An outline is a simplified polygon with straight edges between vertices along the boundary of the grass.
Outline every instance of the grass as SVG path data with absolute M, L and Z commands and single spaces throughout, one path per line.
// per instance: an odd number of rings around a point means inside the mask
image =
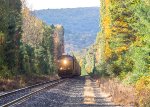
M 1 77 L 0 82 L 0 87 L 1 85 L 0 90 L 1 91 L 8 91 L 20 88 L 31 85 L 39 83 L 46 81 L 53 80 L 58 78 L 58 76 L 54 75 L 49 76 L 45 75 L 40 75 L 42 76 L 36 75 L 19 75 L 21 76 L 17 76 L 10 78 L 12 79 L 7 79 L 3 78 L 3 80 Z

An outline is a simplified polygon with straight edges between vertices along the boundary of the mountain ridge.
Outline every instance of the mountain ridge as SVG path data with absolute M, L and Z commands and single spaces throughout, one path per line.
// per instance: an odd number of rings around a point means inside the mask
M 83 7 L 79 8 L 72 8 L 54 9 L 48 9 L 38 10 L 32 11 L 32 14 L 40 19 L 41 19 L 46 23 L 50 25 L 54 24 L 60 24 L 64 26 L 65 32 L 65 48 L 66 52 L 75 51 L 76 51 L 80 50 L 89 46 L 93 43 L 94 43 L 97 33 L 99 30 L 99 7 Z

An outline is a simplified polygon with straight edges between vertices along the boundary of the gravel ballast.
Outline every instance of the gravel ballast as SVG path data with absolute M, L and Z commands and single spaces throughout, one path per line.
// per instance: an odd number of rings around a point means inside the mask
M 14 107 L 120 107 L 122 106 L 118 106 L 111 102 L 111 101 L 109 98 L 109 96 L 103 95 L 100 91 L 100 89 L 96 83 L 96 81 L 91 79 L 90 77 L 78 77 L 70 79 L 52 88 L 50 88 L 44 91 L 33 96 L 20 104 L 19 104 Z

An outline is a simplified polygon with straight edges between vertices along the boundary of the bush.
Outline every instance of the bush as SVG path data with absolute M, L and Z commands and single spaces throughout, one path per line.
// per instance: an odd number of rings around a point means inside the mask
M 106 70 L 104 65 L 100 65 L 100 64 L 96 66 L 94 70 L 94 75 L 101 76 L 99 77 L 109 76 L 109 75 L 107 71 L 108 70 Z
M 11 72 L 8 68 L 7 66 L 2 65 L 0 68 L 0 78 L 8 78 L 12 77 L 12 73 Z
M 140 106 L 141 107 L 150 107 L 150 75 L 148 76 L 142 76 L 136 83 L 136 88 L 137 94 L 139 98 L 138 98 Z
M 107 67 L 107 73 L 112 76 L 118 76 L 122 70 L 120 66 L 116 64 L 108 64 Z
M 127 72 L 122 71 L 118 77 L 121 81 L 122 80 L 126 78 L 127 74 Z

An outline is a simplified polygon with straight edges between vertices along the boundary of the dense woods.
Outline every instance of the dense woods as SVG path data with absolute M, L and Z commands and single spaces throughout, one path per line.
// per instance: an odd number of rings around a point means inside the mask
M 10 0 L 1 0 L 0 3 L 0 39 L 1 37 L 0 46 L 1 49 L 0 53 L 1 57 L 0 55 L 0 75 L 3 76 L 8 76 L 17 72 L 15 71 L 19 69 L 19 53 L 20 55 L 19 48 L 20 42 L 22 30 L 21 28 L 22 24 L 22 16 L 20 15 L 21 11 L 21 1 L 19 0 L 15 0 L 14 2 Z
M 41 75 L 54 74 L 56 71 L 56 67 L 54 59 L 58 58 L 53 55 L 58 53 L 59 57 L 64 51 L 63 41 L 64 30 L 62 26 L 60 25 L 55 26 L 53 25 L 49 26 L 34 16 L 31 15 L 30 10 L 26 7 L 25 0 L 24 2 L 20 0 L 1 0 L 0 3 L 0 78 L 8 78 L 19 75 Z M 57 39 L 57 42 L 55 42 L 55 39 Z M 60 50 L 59 52 L 60 48 L 62 48 L 61 51 Z
M 100 23 L 101 29 L 97 36 L 96 41 L 96 43 L 87 50 L 86 55 L 80 62 L 84 62 L 82 66 L 89 72 L 93 72 L 93 70 L 96 75 L 114 77 L 120 80 L 124 84 L 135 86 L 137 93 L 138 97 L 140 106 L 144 106 L 145 107 L 149 105 L 150 101 L 150 45 L 150 2 L 147 0 L 124 0 L 126 1 L 118 0 L 100 0 L 101 5 L 100 12 L 101 17 L 100 18 Z
M 123 84 L 134 87 L 136 91 L 136 95 L 138 96 L 139 105 L 145 107 L 150 106 L 150 1 L 148 0 L 100 0 L 100 30 L 97 35 L 95 43 L 88 48 L 81 51 L 82 55 L 78 53 L 74 54 L 80 62 L 80 64 L 82 67 L 82 74 L 95 74 L 95 76 L 116 78 L 118 80 Z M 34 13 L 39 14 L 39 17 L 43 18 L 44 16 L 37 11 L 31 12 L 26 6 L 25 1 L 17 0 L 1 0 L 0 3 L 0 80 L 20 75 L 42 75 L 55 74 L 57 68 L 56 65 L 57 58 L 64 52 L 64 28 L 60 25 L 52 25 L 50 26 L 34 16 L 33 15 Z M 68 13 L 65 9 L 61 11 L 66 13 L 70 18 L 61 13 L 58 18 L 62 17 L 69 18 L 76 21 L 73 24 L 72 21 L 63 22 L 65 23 L 70 22 L 72 27 L 66 31 L 68 35 L 66 40 L 69 45 L 70 51 L 72 47 L 77 48 L 71 50 L 74 50 L 87 46 L 94 41 L 92 36 L 94 35 L 96 30 L 95 26 L 97 23 L 96 19 L 93 23 L 93 18 L 97 15 L 93 13 L 92 15 L 88 14 L 84 9 L 77 10 L 84 13 L 79 15 L 82 15 L 82 20 L 86 26 L 80 26 L 78 30 L 75 25 L 78 24 L 82 24 L 73 15 Z M 86 39 L 87 37 L 89 42 L 85 46 L 85 44 L 82 40 Z M 44 13 L 48 11 L 52 12 L 52 15 L 54 15 L 53 10 L 42 10 Z M 72 9 L 71 12 L 75 14 L 79 13 Z M 83 34 L 80 34 L 79 30 L 84 30 Z M 76 32 L 72 32 L 72 28 L 76 30 Z M 75 43 L 69 42 L 69 40 L 75 41 Z M 76 41 L 78 36 L 80 40 Z M 88 19 L 84 17 L 88 15 Z M 94 10 L 93 8 L 90 9 Z
M 103 46 L 102 50 L 100 51 L 103 53 L 102 57 L 104 61 L 106 67 L 109 71 L 110 69 L 112 70 L 108 72 L 110 75 L 119 76 L 120 79 L 125 79 L 126 75 L 131 74 L 129 76 L 130 78 L 128 82 L 131 83 L 135 82 L 142 76 L 148 76 L 150 71 L 149 66 L 149 51 L 150 53 L 149 46 L 150 46 L 149 41 L 150 35 L 149 37 L 150 32 L 149 27 L 149 20 L 150 22 L 149 15 L 149 6 L 146 1 L 144 2 L 137 0 L 127 1 L 121 2 L 113 0 L 112 1 L 107 0 L 105 1 L 101 1 L 102 3 L 101 13 L 102 19 L 101 17 L 102 33 L 97 36 L 97 40 L 99 43 L 99 39 L 103 38 L 103 42 L 99 45 Z M 130 72 L 134 73 L 130 74 Z

